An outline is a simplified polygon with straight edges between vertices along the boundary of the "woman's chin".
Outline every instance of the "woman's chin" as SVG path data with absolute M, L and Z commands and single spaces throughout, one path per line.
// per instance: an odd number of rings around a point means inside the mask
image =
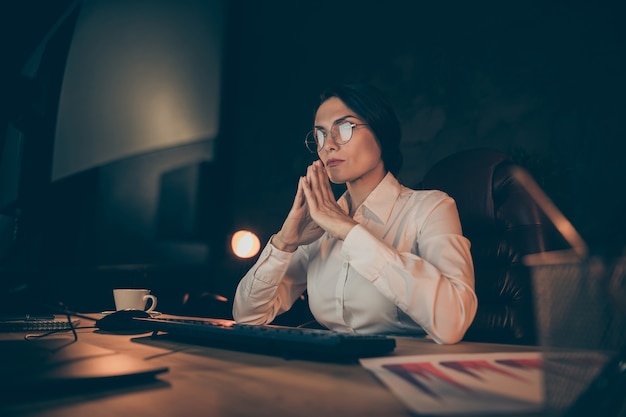
M 347 179 L 334 175 L 330 175 L 329 178 L 330 182 L 338 185 L 343 184 L 347 182 Z

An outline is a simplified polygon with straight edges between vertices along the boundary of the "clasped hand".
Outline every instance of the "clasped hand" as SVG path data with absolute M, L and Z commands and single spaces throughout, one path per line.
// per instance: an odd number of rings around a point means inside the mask
M 328 176 L 321 162 L 317 160 L 307 168 L 306 176 L 300 178 L 292 207 L 280 231 L 274 236 L 273 244 L 282 250 L 294 251 L 298 246 L 311 243 L 321 237 L 325 231 L 334 237 L 343 240 L 349 232 L 357 223 L 347 214 L 343 210 L 336 201 L 330 185 Z

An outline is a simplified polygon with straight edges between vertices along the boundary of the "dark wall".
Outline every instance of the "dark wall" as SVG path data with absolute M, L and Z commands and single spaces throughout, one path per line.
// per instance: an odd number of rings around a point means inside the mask
M 328 84 L 353 80 L 366 81 L 381 87 L 395 104 L 403 125 L 405 164 L 400 176 L 406 185 L 416 185 L 433 162 L 460 149 L 485 146 L 506 150 L 533 172 L 551 197 L 595 248 L 617 250 L 624 246 L 625 223 L 622 214 L 626 207 L 622 184 L 626 176 L 623 166 L 625 72 L 623 6 L 618 2 L 567 1 L 559 2 L 533 1 L 360 1 L 292 1 L 238 1 L 233 20 L 236 34 L 231 46 L 236 52 L 232 62 L 236 89 L 232 137 L 241 151 L 233 162 L 235 216 L 241 221 L 253 223 L 266 238 L 278 228 L 291 203 L 298 179 L 311 159 L 301 142 L 311 123 L 318 92 Z

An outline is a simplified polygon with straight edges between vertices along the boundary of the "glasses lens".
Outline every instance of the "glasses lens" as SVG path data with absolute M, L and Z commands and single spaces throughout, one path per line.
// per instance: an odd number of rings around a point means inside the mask
M 352 135 L 353 127 L 351 122 L 343 122 L 338 126 L 339 134 L 339 135 L 344 143 L 350 140 Z
M 324 131 L 317 129 L 315 131 L 315 136 L 317 141 L 317 145 L 318 149 L 319 149 L 323 148 L 325 141 L 326 136 Z
M 317 152 L 317 142 L 315 138 L 315 134 L 313 130 L 306 135 L 305 140 L 305 145 L 310 152 L 315 153 Z

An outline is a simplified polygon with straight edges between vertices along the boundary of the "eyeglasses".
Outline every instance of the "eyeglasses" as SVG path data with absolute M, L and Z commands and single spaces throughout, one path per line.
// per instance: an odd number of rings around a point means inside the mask
M 355 123 L 344 120 L 337 120 L 331 127 L 330 132 L 332 139 L 339 145 L 345 145 L 352 137 L 353 129 L 359 126 L 366 126 L 369 124 L 363 123 Z M 306 135 L 305 140 L 305 144 L 308 150 L 312 153 L 317 153 L 323 148 L 327 138 L 328 132 L 320 128 L 315 128 Z

